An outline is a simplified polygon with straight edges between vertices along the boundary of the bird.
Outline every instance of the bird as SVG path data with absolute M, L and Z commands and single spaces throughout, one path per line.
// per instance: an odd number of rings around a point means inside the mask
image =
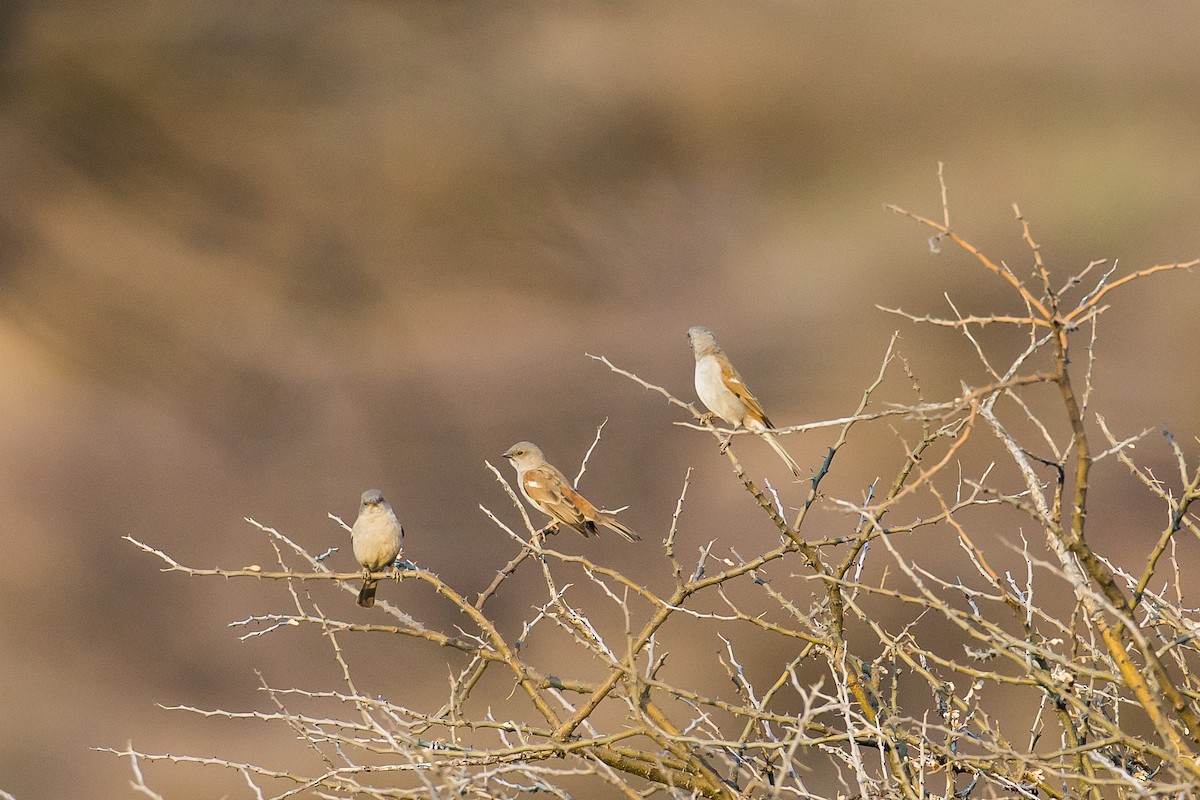
M 712 331 L 705 326 L 694 326 L 688 329 L 688 338 L 695 357 L 695 385 L 698 396 L 711 413 L 737 428 L 742 427 L 761 435 L 783 460 L 795 477 L 801 477 L 800 467 L 783 448 L 771 431 L 774 427 L 756 397 L 751 393 L 740 375 L 718 344 Z
M 366 609 L 374 606 L 378 580 L 371 578 L 371 573 L 380 571 L 393 564 L 401 549 L 403 537 L 403 529 L 391 506 L 378 489 L 368 489 L 362 493 L 359 514 L 352 527 L 351 533 L 353 554 L 363 570 L 364 583 L 357 599 L 358 604 Z
M 547 462 L 541 449 L 530 442 L 522 441 L 509 448 L 502 456 L 511 462 L 517 473 L 520 490 L 530 505 L 551 517 L 554 525 L 564 524 L 586 537 L 598 532 L 597 524 L 606 527 L 616 532 L 629 541 L 638 541 L 642 537 L 612 516 L 601 511 L 574 489 L 563 473 Z

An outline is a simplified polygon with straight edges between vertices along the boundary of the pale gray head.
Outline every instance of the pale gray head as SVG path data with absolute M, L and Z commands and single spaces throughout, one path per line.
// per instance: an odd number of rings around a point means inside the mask
M 688 329 L 688 336 L 689 342 L 696 357 L 699 358 L 709 353 L 719 350 L 714 334 L 709 328 L 702 326 L 694 326 Z
M 544 455 L 538 446 L 528 441 L 523 441 L 511 446 L 502 456 L 509 460 L 518 471 L 533 469 L 545 463 Z
M 368 489 L 361 495 L 360 512 L 370 509 L 385 509 L 390 508 L 381 491 L 377 489 Z

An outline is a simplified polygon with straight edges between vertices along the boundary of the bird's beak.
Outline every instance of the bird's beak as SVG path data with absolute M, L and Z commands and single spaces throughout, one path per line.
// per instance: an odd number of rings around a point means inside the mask
M 514 457 L 513 456 L 510 452 L 506 452 L 502 454 L 503 459 L 504 458 L 510 460 Z

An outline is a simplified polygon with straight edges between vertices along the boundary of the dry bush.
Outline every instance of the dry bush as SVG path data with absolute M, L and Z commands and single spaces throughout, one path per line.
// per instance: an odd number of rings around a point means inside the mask
M 231 759 L 112 750 L 130 760 L 139 792 L 156 797 L 140 770 L 149 761 L 199 764 L 239 772 L 255 797 L 517 797 L 540 791 L 550 796 L 766 798 L 813 797 L 1189 797 L 1200 784 L 1196 613 L 1183 606 L 1186 565 L 1176 551 L 1179 536 L 1200 536 L 1192 504 L 1200 495 L 1200 453 L 1165 438 L 1179 474 L 1159 477 L 1132 459 L 1131 451 L 1149 432 L 1112 431 L 1091 403 L 1096 328 L 1116 289 L 1156 273 L 1190 268 L 1196 261 L 1151 267 L 1120 276 L 1101 261 L 1056 281 L 1022 217 L 1016 214 L 1030 269 L 1014 270 L 989 258 L 950 227 L 944 184 L 941 222 L 894 208 L 932 231 L 931 247 L 965 253 L 1015 301 L 1016 314 L 931 316 L 892 312 L 967 339 L 988 381 L 932 402 L 892 343 L 851 416 L 782 429 L 783 434 L 828 428 L 837 438 L 811 480 L 777 488 L 750 478 L 735 454 L 754 435 L 717 429 L 692 405 L 601 358 L 612 371 L 662 395 L 689 417 L 683 424 L 734 444 L 723 451 L 732 475 L 756 501 L 745 506 L 777 528 L 779 539 L 763 552 L 742 554 L 717 530 L 696 560 L 676 550 L 676 524 L 662 534 L 657 557 L 671 577 L 666 591 L 654 592 L 607 565 L 555 549 L 533 524 L 504 476 L 492 468 L 525 524 L 519 531 L 484 509 L 519 548 L 491 585 L 472 597 L 420 567 L 398 571 L 395 580 L 418 584 L 461 614 L 459 625 L 438 630 L 381 601 L 387 623 L 351 624 L 319 607 L 307 589 L 313 581 L 335 581 L 352 609 L 358 573 L 336 573 L 282 532 L 258 526 L 277 555 L 278 569 L 191 569 L 145 543 L 133 542 L 183 574 L 280 581 L 294 603 L 294 613 L 251 616 L 238 624 L 261 637 L 287 626 L 310 626 L 321 633 L 344 678 L 339 686 L 282 689 L 264 685 L 271 710 L 189 712 L 284 725 L 313 753 L 315 767 L 304 774 Z M 1091 470 L 1101 462 L 1159 502 L 1161 516 L 1141 520 L 1158 540 L 1138 569 L 1122 568 L 1088 543 Z M 340 643 L 369 632 L 386 634 L 405 648 L 441 648 L 454 675 L 445 698 L 365 695 Z M 904 447 L 890 467 L 883 447 L 872 456 L 881 479 L 855 500 L 824 493 L 853 431 L 873 425 Z M 519 626 L 489 617 L 489 601 L 519 570 L 540 572 L 542 593 Z M 701 630 L 724 643 L 720 658 L 668 668 L 666 637 L 671 629 Z M 751 637 L 766 637 L 787 659 L 765 680 Z M 702 693 L 714 673 L 736 688 L 730 700 Z M 884 402 L 876 395 L 894 373 L 905 402 Z M 599 680 L 561 673 L 586 662 Z M 591 601 L 585 614 L 576 599 L 586 587 Z M 674 520 L 688 501 L 685 477 Z

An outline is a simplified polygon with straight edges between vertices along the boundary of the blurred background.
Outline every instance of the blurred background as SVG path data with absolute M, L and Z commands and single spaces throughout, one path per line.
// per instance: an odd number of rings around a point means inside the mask
M 467 593 L 480 591 L 517 549 L 477 508 L 481 503 L 515 526 L 521 520 L 484 462 L 512 472 L 498 455 L 518 439 L 534 440 L 572 477 L 600 422 L 608 421 L 581 488 L 643 534 L 644 542 L 556 540 L 661 588 L 671 577 L 658 551 L 689 465 L 696 468 L 679 535 L 685 553 L 713 539 L 756 553 L 776 540 L 705 435 L 672 425 L 683 414 L 585 355 L 598 353 L 692 401 L 688 325 L 709 324 L 778 425 L 850 414 L 896 329 L 931 400 L 986 380 L 963 341 L 878 311 L 875 304 L 946 315 L 945 291 L 965 313 L 1020 311 L 995 280 L 960 252 L 930 253 L 927 230 L 882 208 L 889 201 L 940 219 L 937 162 L 945 161 L 954 228 L 1023 275 L 1031 262 L 1010 204 L 1018 202 L 1061 282 L 1094 259 L 1117 259 L 1120 272 L 1200 254 L 1199 9 L 1191 4 L 828 4 L 804 2 L 585 5 L 342 2 L 6 3 L 0 5 L 0 486 L 6 558 L 0 608 L 0 788 L 20 797 L 130 798 L 128 763 L 91 747 L 229 756 L 287 768 L 309 758 L 286 730 L 198 719 L 157 705 L 267 709 L 255 670 L 271 685 L 334 688 L 339 673 L 320 637 L 296 630 L 241 642 L 227 623 L 290 605 L 282 585 L 161 575 L 158 562 L 120 539 L 130 534 L 195 567 L 271 564 L 271 551 L 249 516 L 353 569 L 347 538 L 327 513 L 352 521 L 362 489 L 381 487 L 406 525 L 406 556 Z M 1173 274 L 1122 291 L 1100 328 L 1095 401 L 1119 435 L 1165 423 L 1196 453 L 1200 396 L 1196 367 L 1198 275 Z M 443 695 L 454 658 L 412 641 L 350 641 L 366 690 L 399 700 Z M 848 496 L 899 467 L 902 446 L 882 428 L 879 449 L 856 451 L 830 485 Z M 147 768 L 160 792 L 244 795 L 245 785 L 211 769 Z M 379 594 L 433 626 L 461 621 L 418 583 L 383 584 Z M 1095 542 L 1135 547 L 1127 514 L 1154 506 L 1132 487 L 1127 501 L 1089 520 Z M 546 590 L 516 580 L 492 608 L 512 632 Z M 787 474 L 764 446 L 738 441 L 750 471 L 784 484 Z M 367 621 L 349 593 L 309 586 L 327 613 Z M 787 438 L 796 459 L 816 470 L 832 435 Z M 1169 476 L 1174 468 L 1157 440 L 1143 454 Z M 715 639 L 686 644 L 709 659 L 723 646 Z M 902 377 L 890 399 L 911 400 Z

